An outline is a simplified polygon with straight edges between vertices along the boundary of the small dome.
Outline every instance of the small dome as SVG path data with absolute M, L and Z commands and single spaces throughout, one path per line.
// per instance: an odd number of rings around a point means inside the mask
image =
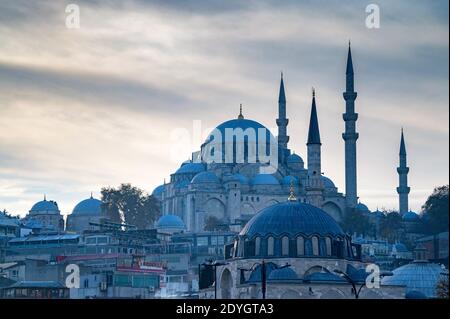
M 101 206 L 102 202 L 99 200 L 92 197 L 89 198 L 84 200 L 77 204 L 74 208 L 72 212 L 72 215 L 76 215 L 81 216 L 79 215 L 90 216 L 100 216 L 102 213 Z
M 183 221 L 180 217 L 170 214 L 169 214 L 161 216 L 157 222 L 157 226 L 155 226 L 159 229 L 177 229 L 181 230 L 185 229 L 185 225 Z
M 30 211 L 31 214 L 59 214 L 60 212 L 58 208 L 55 204 L 54 202 L 45 200 L 38 202 L 32 206 L 32 207 Z
M 412 211 L 408 211 L 410 212 L 405 213 L 402 217 L 403 220 L 408 221 L 418 221 L 420 218 L 418 214 Z
M 397 243 L 393 245 L 393 250 L 394 248 L 396 252 L 409 252 L 409 251 L 406 246 L 402 243 Z
M 220 183 L 220 180 L 214 173 L 207 171 L 204 172 L 198 173 L 198 174 L 194 176 L 191 182 L 192 183 L 194 184 L 199 183 Z
M 268 278 L 269 281 L 281 281 L 292 280 L 296 280 L 299 278 L 298 277 L 294 270 L 288 267 L 283 267 L 285 268 L 280 268 L 272 270 L 269 275 Z
M 194 174 L 205 171 L 205 165 L 201 163 L 185 163 L 181 165 L 181 167 L 174 173 L 177 174 Z
M 304 164 L 304 162 L 302 158 L 298 155 L 294 153 L 293 153 L 286 158 L 286 162 L 289 164 Z
M 334 283 L 339 282 L 346 282 L 346 280 L 336 274 L 329 272 L 324 271 L 324 272 L 319 271 L 308 275 L 303 278 L 305 281 L 314 282 L 330 282 Z
M 230 180 L 236 181 L 240 182 L 240 183 L 245 185 L 249 183 L 249 179 L 245 176 L 239 173 L 237 173 L 232 175 Z
M 175 184 L 174 188 L 179 189 L 187 188 L 189 186 L 190 182 L 189 180 L 183 180 Z
M 257 174 L 252 180 L 252 184 L 255 185 L 279 185 L 279 183 L 278 181 L 273 175 L 269 174 Z
M 383 285 L 397 285 L 406 286 L 406 295 L 413 291 L 420 292 L 428 298 L 432 298 L 436 297 L 436 288 L 437 284 L 445 275 L 448 276 L 448 270 L 442 269 L 440 265 L 432 263 L 419 261 L 421 262 L 414 262 L 402 266 L 392 271 L 394 275 L 385 277 L 381 280 Z
M 370 212 L 369 208 L 364 204 L 360 202 L 361 203 L 358 203 L 355 207 L 356 210 L 362 212 Z
M 332 180 L 331 179 L 327 177 L 322 175 L 321 178 L 323 184 L 325 188 L 331 189 L 335 189 L 336 187 Z
M 251 238 L 258 236 L 265 236 L 270 234 L 275 236 L 279 236 L 284 234 L 294 236 L 298 234 L 311 235 L 315 234 L 319 235 L 346 236 L 342 229 L 333 218 L 321 209 L 306 203 L 292 202 L 284 202 L 267 207 L 252 217 L 239 234 Z
M 294 185 L 298 185 L 298 179 L 296 177 L 289 175 L 287 176 L 285 176 L 282 180 L 282 184 L 285 185 L 291 185 L 291 181 L 292 181 Z
M 153 190 L 152 195 L 157 198 L 160 199 L 162 199 L 162 195 L 164 190 L 165 185 L 160 185 L 158 186 Z

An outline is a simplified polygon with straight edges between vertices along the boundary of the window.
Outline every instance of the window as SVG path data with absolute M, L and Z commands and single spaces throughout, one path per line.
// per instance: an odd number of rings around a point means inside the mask
M 273 237 L 269 237 L 268 240 L 268 256 L 273 256 L 274 254 L 274 239 Z
M 299 236 L 298 238 L 297 236 L 297 256 L 303 256 L 305 254 L 304 249 L 304 241 L 303 237 Z
M 311 239 L 307 239 L 305 243 L 305 255 L 309 256 L 313 255 L 313 251 Z
M 324 238 L 320 238 L 319 243 L 319 252 L 320 256 L 326 256 L 327 254 L 326 243 Z
M 260 237 L 256 237 L 255 242 L 255 256 L 259 256 L 260 255 L 260 251 L 261 241 Z
M 289 238 L 286 236 L 285 235 L 282 239 L 282 255 L 284 256 L 288 256 L 289 254 Z
M 325 238 L 326 244 L 326 254 L 327 256 L 331 256 L 332 255 L 331 248 L 331 239 L 328 237 Z
M 197 246 L 208 246 L 208 237 L 202 236 L 204 237 L 197 237 Z
M 315 236 L 313 236 L 312 239 L 312 244 L 313 254 L 314 256 L 318 256 L 319 254 L 319 247 L 318 238 Z

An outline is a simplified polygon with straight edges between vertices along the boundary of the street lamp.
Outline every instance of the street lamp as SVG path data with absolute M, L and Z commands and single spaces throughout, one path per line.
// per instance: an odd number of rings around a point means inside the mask
M 362 289 L 366 284 L 366 282 L 362 283 L 359 287 L 358 290 L 356 286 L 360 283 L 352 278 L 351 277 L 350 275 L 338 269 L 336 269 L 333 271 L 339 275 L 339 276 L 343 278 L 349 283 L 352 285 L 352 291 L 355 295 L 355 299 L 359 299 L 359 295 Z M 384 271 L 380 273 L 380 279 L 383 277 L 388 276 L 392 276 L 393 274 L 392 272 Z
M 261 261 L 263 262 L 253 264 L 253 265 L 250 269 L 240 268 L 241 272 L 241 280 L 243 279 L 242 274 L 242 272 L 247 271 L 253 271 L 257 266 L 261 266 L 261 283 L 262 299 L 266 299 L 267 281 L 267 275 L 266 264 L 264 260 Z M 286 263 L 285 265 L 281 266 L 276 266 L 275 270 L 276 269 L 281 269 L 292 266 L 290 264 Z

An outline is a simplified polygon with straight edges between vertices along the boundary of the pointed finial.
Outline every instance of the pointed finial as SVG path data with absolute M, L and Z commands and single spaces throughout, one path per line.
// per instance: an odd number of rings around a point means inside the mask
M 166 181 L 165 177 L 163 181 L 164 185 L 166 185 Z
M 348 44 L 350 48 L 351 46 L 351 39 L 349 39 Z
M 240 105 L 240 112 L 238 116 L 238 119 L 244 119 L 244 117 L 242 113 L 242 102 Z
M 297 201 L 297 200 L 294 194 L 295 189 L 294 188 L 294 180 L 295 179 L 291 178 L 290 185 L 290 194 L 288 198 L 288 201 Z
M 90 195 L 91 200 L 93 197 L 93 192 L 91 190 Z
M 315 95 L 315 89 L 316 88 L 312 87 L 312 96 L 314 99 Z
M 46 194 L 44 194 L 44 201 L 46 201 Z
M 283 79 L 283 71 L 281 71 L 281 79 Z

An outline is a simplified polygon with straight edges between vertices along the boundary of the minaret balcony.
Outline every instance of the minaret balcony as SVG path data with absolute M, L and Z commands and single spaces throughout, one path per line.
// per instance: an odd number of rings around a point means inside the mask
M 401 187 L 397 187 L 396 189 L 398 194 L 409 194 L 410 190 L 410 187 L 407 187 L 403 186 Z
M 344 140 L 344 141 L 351 140 L 349 141 L 353 140 L 357 140 L 359 136 L 359 133 L 343 133 L 342 136 Z
M 356 121 L 358 118 L 358 113 L 344 113 L 343 116 L 344 121 Z
M 397 170 L 398 174 L 407 174 L 409 171 L 409 167 L 398 167 Z
M 357 92 L 344 92 L 343 94 L 344 100 L 355 100 L 357 97 Z

